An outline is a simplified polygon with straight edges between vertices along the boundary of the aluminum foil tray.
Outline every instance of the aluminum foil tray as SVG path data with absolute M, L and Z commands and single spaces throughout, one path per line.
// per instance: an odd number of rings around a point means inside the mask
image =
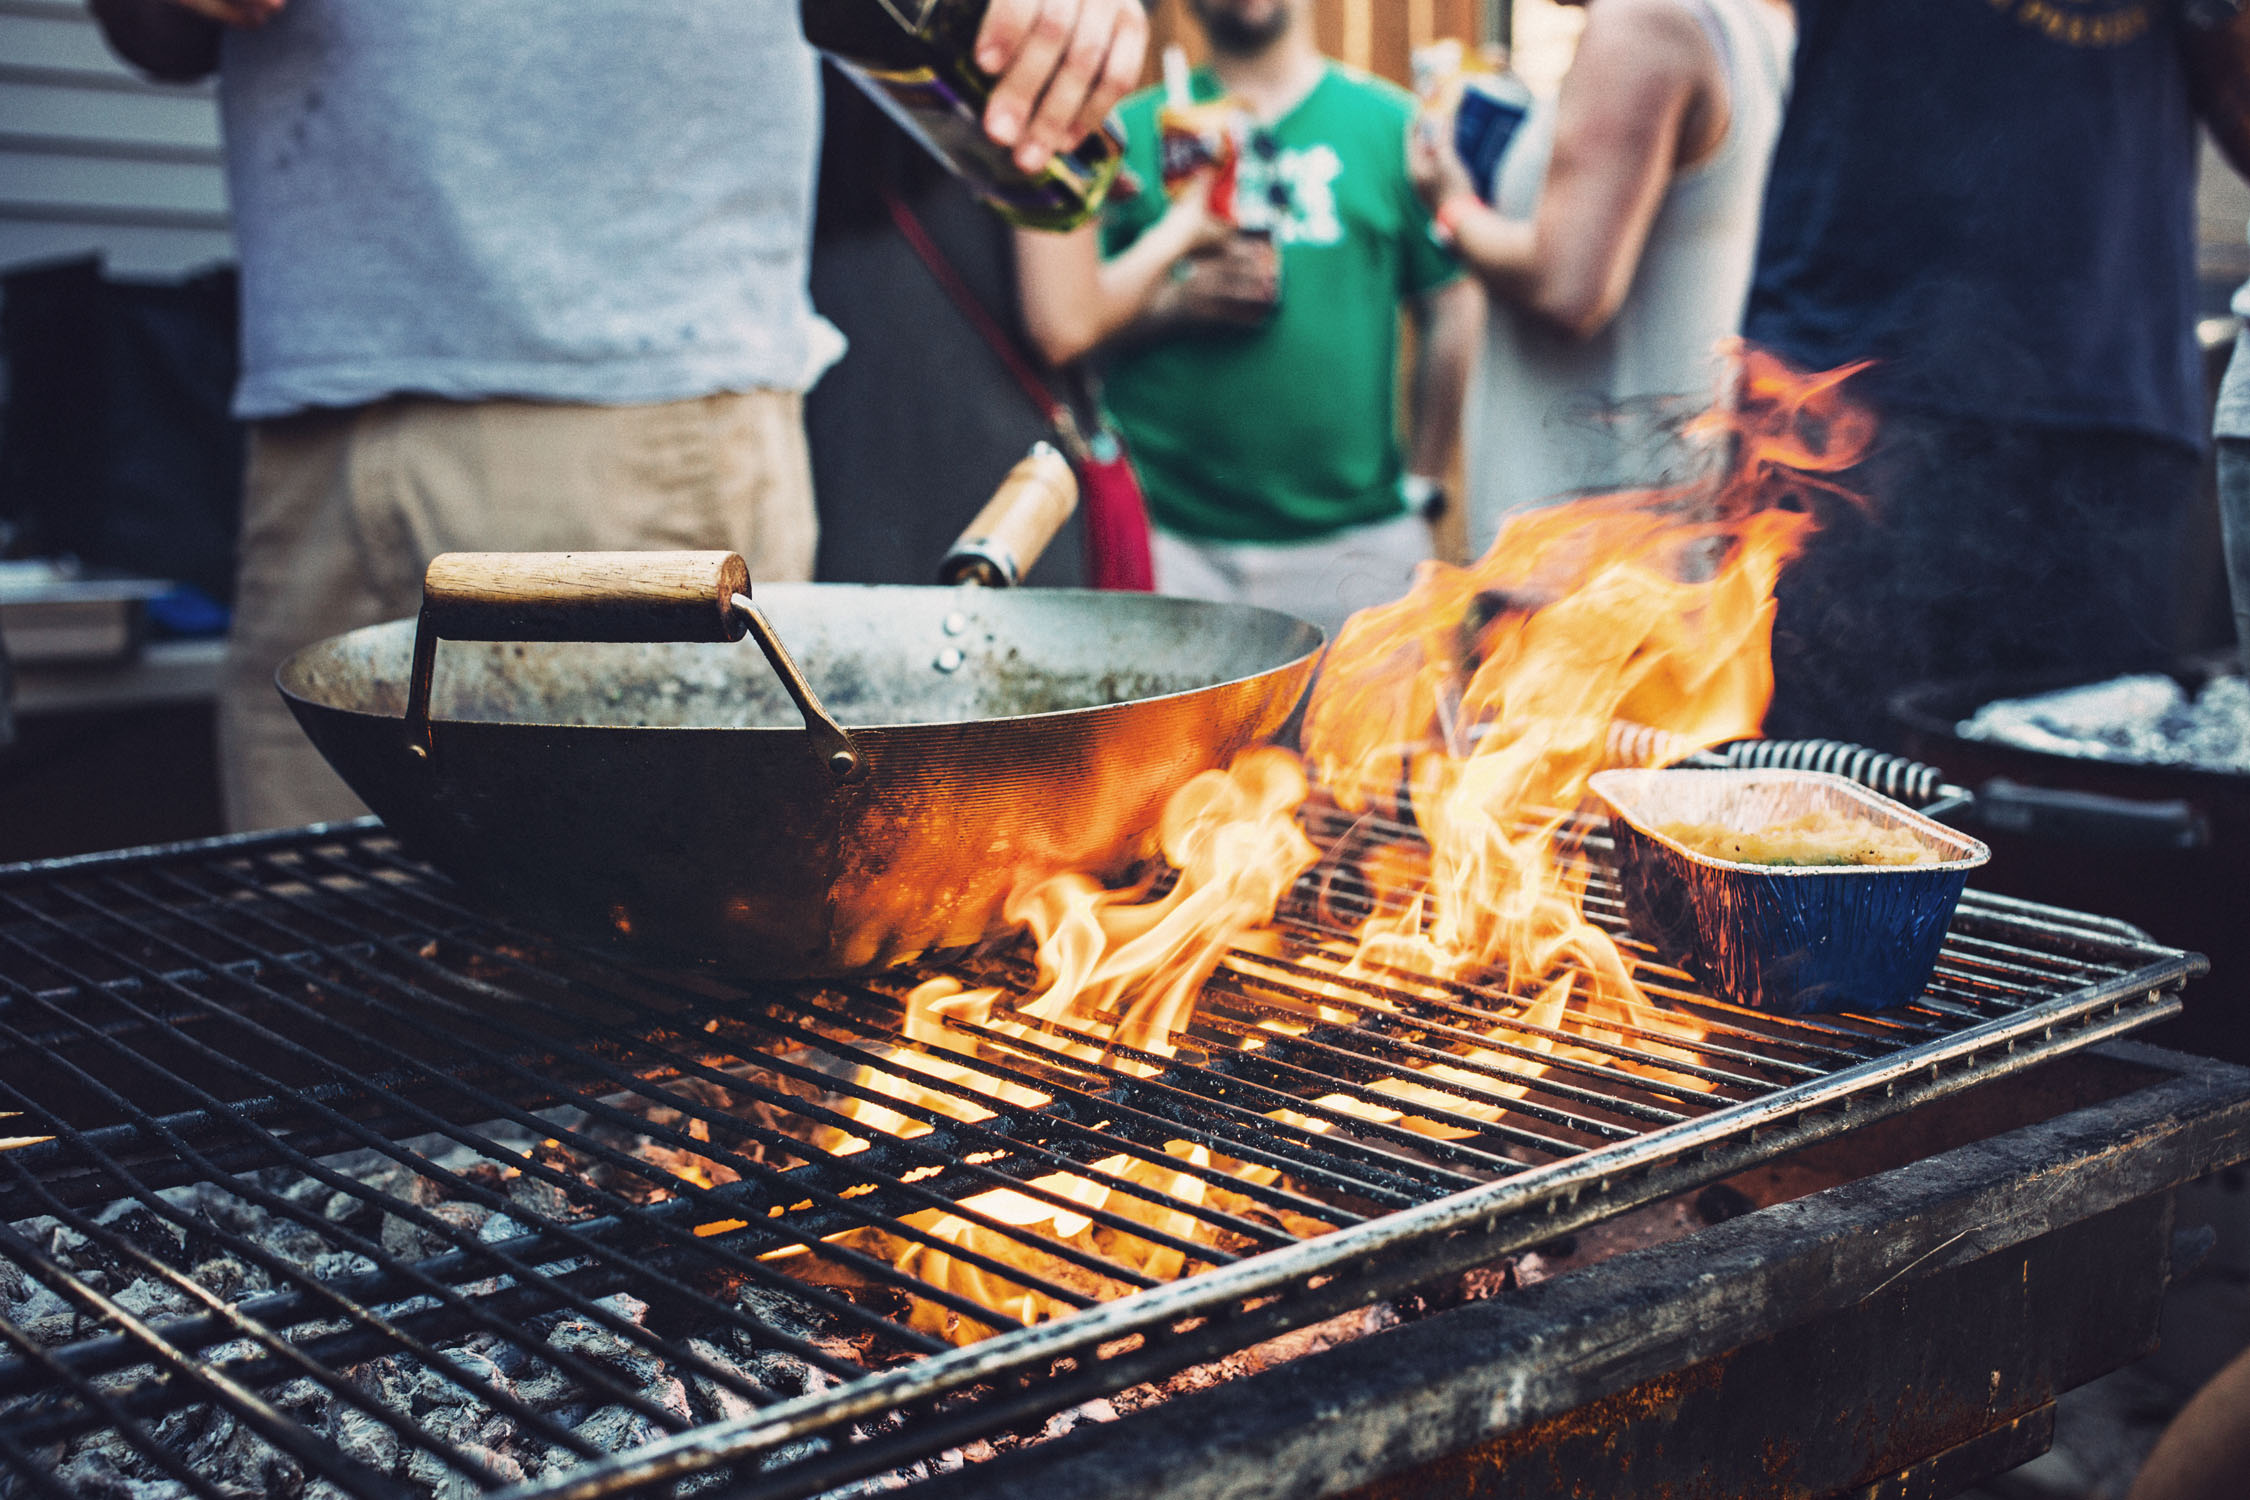
M 1969 871 L 1989 859 L 1987 846 L 1841 776 L 1799 770 L 1607 770 L 1592 777 L 1591 789 L 1611 810 L 1615 863 L 1628 921 L 1638 935 L 1737 1003 L 1781 1014 L 1884 1009 L 1916 998 L 1929 978 Z M 1656 831 L 1661 824 L 1719 824 L 1748 833 L 1825 809 L 1847 812 L 1911 834 L 1939 857 L 1936 863 L 1892 866 L 1780 866 L 1734 862 L 1698 853 Z

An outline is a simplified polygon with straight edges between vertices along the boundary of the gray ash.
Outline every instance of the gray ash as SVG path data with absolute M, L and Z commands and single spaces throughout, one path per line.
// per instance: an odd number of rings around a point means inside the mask
M 688 1271 L 696 1290 L 736 1307 L 771 1340 L 684 1308 L 656 1309 L 626 1292 L 598 1298 L 600 1317 L 572 1307 L 512 1320 L 509 1335 L 486 1329 L 434 1338 L 430 1361 L 404 1351 L 330 1364 L 373 1411 L 311 1379 L 253 1372 L 271 1356 L 244 1339 L 192 1350 L 203 1368 L 237 1372 L 272 1405 L 360 1466 L 448 1500 L 569 1470 L 591 1453 L 625 1453 L 681 1428 L 738 1418 L 760 1403 L 821 1391 L 839 1378 L 785 1346 L 808 1347 L 847 1369 L 871 1362 L 870 1348 L 795 1300 L 727 1274 Z M 521 1239 L 539 1226 L 595 1217 L 599 1203 L 503 1163 L 528 1157 L 640 1204 L 664 1199 L 666 1174 L 685 1171 L 712 1182 L 736 1176 L 721 1164 L 636 1133 L 627 1124 L 554 1111 L 556 1137 L 489 1125 L 478 1149 L 436 1136 L 404 1144 L 433 1165 L 427 1173 L 371 1150 L 326 1159 L 323 1165 L 366 1190 L 348 1192 L 286 1167 L 162 1191 L 163 1213 L 126 1199 L 89 1216 L 119 1247 L 50 1216 L 12 1225 L 74 1280 L 160 1330 L 209 1311 L 193 1294 L 133 1256 L 134 1249 L 231 1303 L 291 1290 L 289 1270 L 341 1284 L 377 1272 L 376 1253 L 407 1264 L 440 1265 L 469 1245 Z M 293 1500 L 342 1500 L 343 1491 L 267 1441 L 234 1414 L 200 1401 L 159 1410 L 146 1424 L 162 1446 L 222 1492 Z M 71 1492 L 107 1500 L 176 1500 L 190 1489 L 92 1414 L 31 1445 L 30 1458 Z M 109 1319 L 0 1258 L 0 1317 L 42 1348 L 60 1348 L 114 1332 Z M 61 1391 L 0 1400 L 0 1426 L 35 1435 L 75 1402 Z M 473 1303 L 507 1291 L 507 1279 L 474 1268 L 433 1275 Z M 273 1325 L 299 1346 L 353 1329 L 347 1319 L 294 1316 Z M 95 1378 L 111 1397 L 156 1389 L 160 1373 L 145 1362 Z M 578 1156 L 563 1141 L 612 1146 L 649 1162 L 647 1177 Z M 435 1299 L 394 1293 L 371 1309 L 383 1319 L 412 1319 Z M 507 1206 L 461 1201 L 445 1173 L 486 1189 Z M 0 1470 L 0 1498 L 42 1493 L 47 1487 Z M 463 1458 L 476 1478 L 415 1444 L 414 1429 Z M 540 1251 L 540 1272 L 566 1277 L 585 1263 Z M 680 1126 L 679 1114 L 643 1100 L 637 1112 L 653 1126 Z M 700 1104 L 724 1106 L 720 1088 L 689 1082 Z M 719 1472 L 679 1485 L 682 1496 L 724 1482 Z M 666 1355 L 657 1341 L 665 1338 L 711 1368 Z M 413 1221 L 418 1208 L 452 1233 Z
M 1989 703 L 1956 727 L 1963 737 L 2050 754 L 2250 774 L 2250 681 L 2231 675 L 2214 677 L 2193 697 L 2171 676 L 2140 674 L 2034 696 Z

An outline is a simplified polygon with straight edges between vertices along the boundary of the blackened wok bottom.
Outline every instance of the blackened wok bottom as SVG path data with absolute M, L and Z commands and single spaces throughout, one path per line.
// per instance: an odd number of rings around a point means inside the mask
M 1066 869 L 1113 875 L 1151 852 L 1161 806 L 1182 783 L 1278 731 L 1307 684 L 1323 639 L 1316 628 L 1272 611 L 1127 593 L 798 585 L 759 590 L 758 600 L 864 761 L 860 774 L 840 783 L 808 742 L 795 709 L 752 644 L 442 643 L 433 680 L 432 757 L 412 756 L 402 727 L 414 622 L 374 626 L 307 648 L 282 665 L 277 682 L 310 737 L 346 781 L 414 850 L 506 911 L 558 935 L 662 964 L 716 965 L 738 975 L 789 977 L 859 971 L 974 942 L 1005 926 L 1004 902 L 1021 882 Z

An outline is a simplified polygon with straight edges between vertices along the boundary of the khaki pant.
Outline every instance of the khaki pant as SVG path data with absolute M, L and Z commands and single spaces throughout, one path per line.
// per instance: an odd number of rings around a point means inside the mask
M 1191 538 L 1158 530 L 1151 535 L 1154 579 L 1157 593 L 1272 608 L 1318 625 L 1333 641 L 1351 613 L 1400 598 L 1410 589 L 1416 565 L 1435 555 L 1431 526 L 1415 515 L 1402 516 L 1304 543 L 1228 543 Z
M 274 687 L 274 670 L 291 652 L 327 636 L 418 611 L 422 573 L 434 554 L 458 550 L 732 549 L 744 555 L 754 581 L 795 581 L 811 576 L 817 531 L 799 395 L 757 390 L 652 406 L 619 407 L 397 398 L 356 409 L 314 412 L 256 424 L 251 435 L 236 609 L 218 708 L 227 821 L 238 831 L 360 816 L 364 808 L 306 740 Z

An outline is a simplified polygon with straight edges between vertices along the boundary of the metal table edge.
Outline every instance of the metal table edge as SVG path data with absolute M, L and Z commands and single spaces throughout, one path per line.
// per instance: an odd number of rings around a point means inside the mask
M 1068 1435 L 923 1482 L 913 1492 L 930 1500 L 1138 1500 L 1160 1489 L 1171 1500 L 1294 1500 L 1352 1490 L 1577 1406 L 1877 1294 L 1896 1281 L 2008 1250 L 2047 1231 L 2042 1214 L 2025 1211 L 2027 1194 L 2068 1199 L 2081 1217 L 2122 1206 L 2250 1158 L 2250 1069 L 2135 1043 L 2108 1043 L 2094 1052 L 2172 1075 L 2145 1087 L 1608 1260 L 1598 1276 L 1564 1275 L 1494 1300 L 1468 1303 L 1107 1423 L 1083 1423 Z M 1759 1286 L 1815 1260 L 1830 1276 L 1825 1296 L 1799 1305 L 1790 1324 L 1759 1321 Z M 1333 1425 L 1357 1411 L 1398 1411 L 1404 1402 L 1417 1414 L 1378 1449 L 1335 1440 Z M 1657 1352 L 1635 1348 L 1649 1308 L 1668 1305 L 1689 1335 Z M 2031 1144 L 2097 1147 L 2057 1175 L 2025 1162 Z M 1567 1383 L 1591 1359 L 1602 1389 Z M 1163 1439 L 1184 1428 L 1197 1434 L 1193 1445 Z M 2164 1148 L 2118 1153 L 2128 1140 Z M 1201 1467 L 1181 1470 L 1189 1451 Z

